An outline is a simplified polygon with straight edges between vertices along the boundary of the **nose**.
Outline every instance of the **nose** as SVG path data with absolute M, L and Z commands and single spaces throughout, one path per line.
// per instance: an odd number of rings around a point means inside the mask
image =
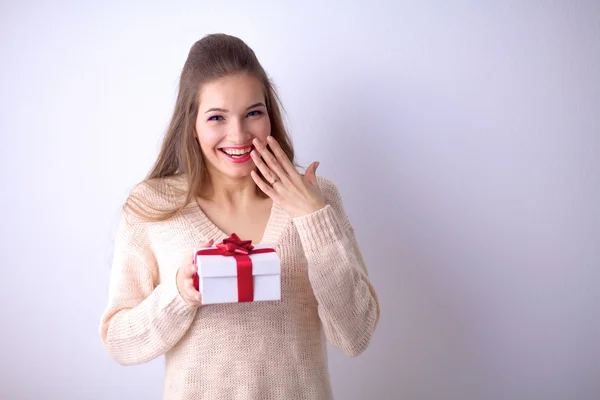
M 228 135 L 232 143 L 236 143 L 241 145 L 246 144 L 249 142 L 251 135 L 244 123 L 244 120 L 237 119 L 233 119 L 231 123 Z

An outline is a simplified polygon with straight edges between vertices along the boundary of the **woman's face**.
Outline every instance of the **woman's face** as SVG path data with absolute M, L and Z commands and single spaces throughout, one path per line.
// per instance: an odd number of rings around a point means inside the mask
M 203 85 L 200 92 L 200 102 L 196 124 L 197 135 L 207 166 L 212 174 L 219 173 L 232 178 L 239 178 L 249 176 L 255 165 L 251 158 L 252 140 L 257 138 L 264 142 L 271 132 L 271 126 L 265 103 L 266 103 L 262 85 L 256 78 L 248 75 L 235 75 L 221 78 Z

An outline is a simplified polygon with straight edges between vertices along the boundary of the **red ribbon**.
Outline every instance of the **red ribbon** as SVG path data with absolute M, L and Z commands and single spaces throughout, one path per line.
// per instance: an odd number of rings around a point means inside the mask
M 216 249 L 205 249 L 196 251 L 196 256 L 201 255 L 211 255 L 232 256 L 236 259 L 237 270 L 238 302 L 251 302 L 254 300 L 253 273 L 252 261 L 248 255 L 252 254 L 267 253 L 274 252 L 273 248 L 255 249 L 250 240 L 242 240 L 233 232 L 229 237 L 225 239 L 220 243 L 216 245 Z

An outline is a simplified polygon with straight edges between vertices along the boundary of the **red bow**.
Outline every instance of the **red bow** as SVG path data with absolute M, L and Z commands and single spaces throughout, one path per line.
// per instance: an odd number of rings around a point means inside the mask
M 220 251 L 223 256 L 232 256 L 236 254 L 242 254 L 246 255 L 250 254 L 254 247 L 251 243 L 251 240 L 242 240 L 233 232 L 228 238 L 224 239 L 222 243 L 217 244 L 216 246 Z

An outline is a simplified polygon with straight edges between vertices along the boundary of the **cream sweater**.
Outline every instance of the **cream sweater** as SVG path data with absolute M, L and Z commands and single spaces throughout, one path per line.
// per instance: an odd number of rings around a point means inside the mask
M 229 235 L 214 225 L 193 201 L 181 214 L 165 222 L 143 222 L 132 213 L 124 213 L 116 238 L 107 307 L 101 319 L 100 336 L 110 356 L 122 365 L 140 364 L 164 355 L 166 360 L 163 399 L 252 400 L 332 399 L 332 392 L 329 378 L 325 339 L 349 356 L 357 356 L 368 346 L 379 319 L 379 304 L 337 188 L 330 180 L 319 177 L 319 184 L 327 202 L 326 207 L 305 217 L 293 218 L 274 202 L 262 243 L 272 245 L 282 261 L 281 301 L 204 305 L 196 309 L 188 306 L 177 291 L 175 273 L 199 242 L 214 239 L 217 243 Z M 173 198 L 163 192 L 182 185 L 180 177 L 159 180 L 160 191 L 143 182 L 133 190 L 158 207 L 172 204 Z

